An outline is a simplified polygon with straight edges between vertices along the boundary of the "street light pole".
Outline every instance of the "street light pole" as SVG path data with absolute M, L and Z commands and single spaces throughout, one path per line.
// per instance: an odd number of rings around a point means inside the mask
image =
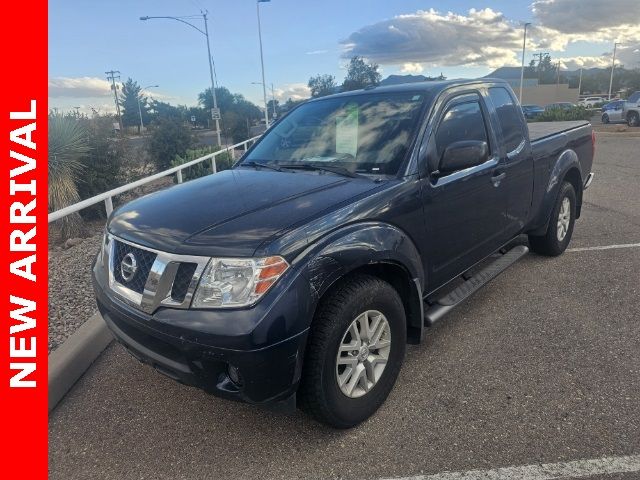
M 614 45 L 614 49 L 612 58 L 612 62 L 610 78 L 610 82 L 608 94 L 608 100 L 611 100 L 612 86 L 613 79 L 615 66 L 616 53 L 618 44 L 619 45 L 621 45 L 621 43 L 615 42 Z
M 270 0 L 257 0 L 256 4 L 257 6 L 258 34 L 259 32 L 260 57 L 261 61 L 262 79 L 263 93 L 263 97 L 265 108 L 265 128 L 269 128 L 269 120 L 267 102 L 266 88 L 265 77 L 264 65 L 263 54 L 263 50 L 261 34 L 260 9 L 260 3 Z
M 519 100 L 520 103 L 522 103 L 523 85 L 524 74 L 525 58 L 526 41 L 527 31 L 527 27 L 532 23 L 528 22 L 524 24 L 523 46 L 522 51 L 521 75 L 520 77 Z
M 137 101 L 139 113 L 140 123 L 140 132 L 141 134 L 144 129 L 143 118 L 142 116 L 140 100 L 140 95 L 137 96 Z M 142 87 L 141 92 L 147 89 L 152 88 L 156 88 L 160 86 L 158 85 L 149 85 L 143 88 Z
M 203 19 L 205 27 L 204 31 L 191 23 L 184 20 L 184 18 L 193 18 L 191 17 L 157 16 L 146 16 L 140 17 L 141 22 L 152 19 L 171 19 L 185 24 L 193 28 L 206 37 L 211 86 L 211 90 L 214 110 L 218 113 L 217 97 L 215 87 L 213 68 L 213 63 L 210 45 L 210 39 L 208 30 L 207 11 L 201 11 L 201 15 Z M 215 122 L 218 147 L 221 146 L 221 138 L 220 125 L 219 123 L 221 116 L 218 114 L 214 118 Z M 211 112 L 212 117 L 213 119 L 213 112 Z
M 215 89 L 215 86 L 213 70 L 213 66 L 208 29 L 208 23 L 207 19 L 206 12 L 202 12 L 203 17 L 205 26 L 205 34 L 207 42 L 207 46 L 209 65 L 211 85 L 211 89 L 213 102 L 213 106 L 216 113 L 215 119 L 215 124 L 218 147 L 219 145 L 221 148 L 221 140 L 220 125 L 219 121 L 221 116 L 218 110 L 217 97 Z

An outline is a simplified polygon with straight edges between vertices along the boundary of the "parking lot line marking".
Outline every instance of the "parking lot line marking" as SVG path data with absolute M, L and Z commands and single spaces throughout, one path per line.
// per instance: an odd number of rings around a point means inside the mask
M 610 245 L 602 246 L 586 247 L 570 248 L 565 251 L 569 252 L 579 252 L 584 251 L 603 250 L 616 249 L 629 248 L 640 247 L 640 243 L 636 243 L 634 244 L 626 244 Z
M 542 480 L 583 478 L 598 475 L 640 472 L 640 454 L 631 456 L 607 457 L 601 458 L 566 462 L 517 466 L 499 468 L 488 470 L 474 470 L 459 472 L 446 472 L 429 475 L 421 475 L 392 479 L 388 480 Z

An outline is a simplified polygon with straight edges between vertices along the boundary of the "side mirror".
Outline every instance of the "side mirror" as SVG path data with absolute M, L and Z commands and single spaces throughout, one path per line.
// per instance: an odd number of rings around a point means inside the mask
M 488 158 L 488 147 L 487 142 L 476 140 L 466 140 L 452 143 L 445 150 L 441 159 L 438 172 L 440 176 L 460 170 L 475 166 L 484 163 Z

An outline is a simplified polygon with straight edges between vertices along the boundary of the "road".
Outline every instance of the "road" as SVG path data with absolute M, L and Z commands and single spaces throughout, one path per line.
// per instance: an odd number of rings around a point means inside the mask
M 444 322 L 429 332 L 425 344 L 410 347 L 397 384 L 383 408 L 363 425 L 348 431 L 335 431 L 320 425 L 301 413 L 287 415 L 224 401 L 176 383 L 141 365 L 118 346 L 110 346 L 52 414 L 49 422 L 50 474 L 51 479 L 84 479 L 325 478 L 372 479 L 545 463 L 552 463 L 640 454 L 640 246 L 599 250 L 569 251 L 557 259 L 528 255 L 454 311 Z M 640 244 L 640 138 L 621 138 L 603 135 L 598 141 L 594 184 L 585 194 L 583 216 L 576 225 L 571 248 Z M 605 478 L 627 479 L 640 478 L 640 470 Z

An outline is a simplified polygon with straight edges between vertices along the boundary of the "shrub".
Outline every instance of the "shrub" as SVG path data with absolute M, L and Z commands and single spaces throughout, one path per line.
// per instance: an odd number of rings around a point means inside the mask
M 569 109 L 562 109 L 558 108 L 546 110 L 531 121 L 559 121 L 582 120 L 590 120 L 593 115 L 593 111 L 587 109 L 581 106 L 577 106 Z
M 83 160 L 89 150 L 86 128 L 76 119 L 55 115 L 48 118 L 48 193 L 49 211 L 55 211 L 78 202 L 80 198 L 77 186 L 78 179 L 85 174 L 86 169 L 83 164 Z M 81 217 L 75 213 L 62 218 L 59 222 L 62 237 L 67 238 L 82 235 L 84 231 L 84 226 Z
M 187 151 L 193 145 L 193 140 L 190 129 L 181 122 L 172 118 L 159 118 L 156 122 L 150 139 L 150 143 L 149 147 L 152 158 L 156 166 L 157 170 L 161 171 L 170 167 L 172 161 L 178 156 L 185 156 Z
M 178 166 L 219 150 L 219 147 L 215 146 L 187 150 L 184 156 L 177 155 L 171 163 L 171 167 Z M 212 173 L 211 162 L 207 160 L 193 166 L 185 168 L 182 172 L 183 181 L 186 181 L 201 177 Z M 216 156 L 216 165 L 217 171 L 222 171 L 230 168 L 234 164 L 231 156 L 227 151 Z M 177 178 L 174 176 L 174 182 L 177 182 Z
M 82 162 L 85 168 L 82 178 L 78 180 L 77 184 L 80 197 L 84 199 L 108 191 L 127 182 L 126 174 L 129 164 L 128 154 L 130 150 L 127 139 L 112 136 L 112 119 L 108 117 L 97 117 L 86 122 L 88 134 L 88 142 L 90 150 Z M 104 206 L 99 204 L 82 211 L 82 217 L 87 218 L 103 218 L 105 214 Z

